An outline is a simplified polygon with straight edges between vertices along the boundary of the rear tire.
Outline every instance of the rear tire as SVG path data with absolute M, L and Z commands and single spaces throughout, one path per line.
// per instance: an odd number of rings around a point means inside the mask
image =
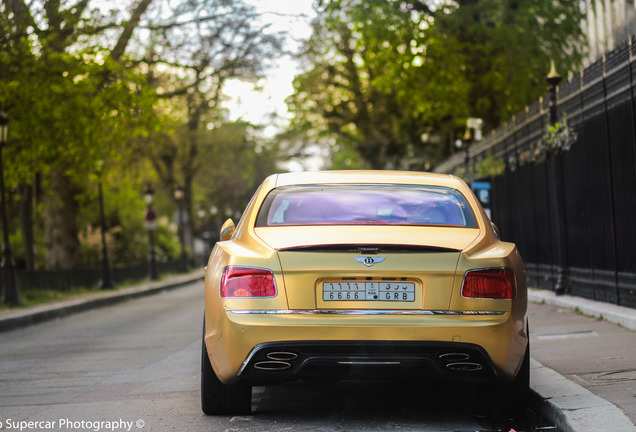
M 509 384 L 504 386 L 500 394 L 500 406 L 506 414 L 517 415 L 524 414 L 528 407 L 530 388 L 530 343 L 528 342 L 523 361 L 515 379 Z
M 506 417 L 513 417 L 522 416 L 526 413 L 528 406 L 530 387 L 529 381 L 530 371 L 530 362 L 529 341 L 518 373 L 512 382 L 508 384 L 497 384 L 487 387 L 486 392 L 486 397 L 484 400 L 487 404 L 484 408 L 488 415 L 496 419 L 500 419 Z
M 530 393 L 530 343 L 528 340 L 528 346 L 520 368 L 519 372 L 513 381 L 505 387 L 503 392 L 504 404 L 507 412 L 514 414 L 519 414 L 526 411 L 528 407 L 528 400 Z
M 207 415 L 220 415 L 249 414 L 251 411 L 251 405 L 252 387 L 248 385 L 228 385 L 221 382 L 216 375 L 210 363 L 204 339 L 202 345 L 201 372 L 201 401 L 202 411 Z

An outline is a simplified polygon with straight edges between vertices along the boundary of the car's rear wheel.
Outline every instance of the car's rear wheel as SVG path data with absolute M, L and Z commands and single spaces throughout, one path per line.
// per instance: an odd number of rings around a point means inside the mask
M 210 363 L 205 342 L 206 341 L 202 341 L 201 376 L 201 400 L 202 410 L 206 415 L 233 414 L 248 414 L 251 410 L 251 405 L 252 387 L 248 385 L 228 385 L 221 382 L 217 377 Z
M 504 414 L 517 415 L 524 414 L 527 409 L 528 405 L 530 389 L 530 343 L 528 342 L 523 360 L 519 370 L 514 380 L 509 384 L 503 386 L 498 393 L 497 404 Z
M 514 380 L 508 384 L 494 384 L 486 389 L 486 396 L 482 401 L 487 404 L 483 408 L 491 416 L 498 418 L 504 416 L 513 416 L 524 415 L 528 407 L 530 388 L 529 378 L 530 376 L 530 360 L 529 341 L 520 368 Z
M 510 409 L 511 411 L 523 410 L 527 407 L 530 388 L 530 362 L 529 341 L 528 343 L 524 358 L 520 369 L 513 382 L 504 388 L 503 397 L 511 404 Z

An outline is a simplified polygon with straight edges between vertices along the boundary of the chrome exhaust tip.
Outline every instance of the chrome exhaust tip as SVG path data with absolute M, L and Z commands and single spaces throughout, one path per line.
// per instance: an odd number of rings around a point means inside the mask
M 445 368 L 455 371 L 462 372 L 476 372 L 482 370 L 483 366 L 481 364 L 472 362 L 456 362 L 450 363 Z
M 298 354 L 291 352 L 271 352 L 266 355 L 269 360 L 285 362 L 292 361 L 298 358 Z
M 448 362 L 462 362 L 469 359 L 470 355 L 466 353 L 454 352 L 450 352 L 439 355 L 438 359 Z
M 272 360 L 268 361 L 264 361 L 258 362 L 254 364 L 254 368 L 258 370 L 265 371 L 279 371 L 286 370 L 291 368 L 291 364 L 287 362 L 283 361 L 275 361 Z

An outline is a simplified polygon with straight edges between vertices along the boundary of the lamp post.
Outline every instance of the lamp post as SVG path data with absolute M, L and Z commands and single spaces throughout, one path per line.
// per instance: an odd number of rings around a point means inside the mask
M 467 176 L 467 178 L 470 172 L 470 156 L 469 147 L 471 143 L 472 139 L 471 133 L 469 128 L 467 126 L 465 133 L 463 137 L 463 141 L 465 154 L 465 164 Z
M 464 178 L 468 177 L 470 169 L 470 159 L 469 146 L 471 137 L 469 128 L 467 128 L 464 134 L 461 139 L 456 139 L 454 143 L 456 148 L 458 152 L 463 150 L 464 156 L 464 167 L 465 171 Z
M 218 238 L 218 228 L 219 228 L 217 220 L 217 216 L 219 212 L 219 210 L 217 206 L 213 204 L 210 208 L 210 214 L 211 218 L 210 220 L 211 234 L 212 232 L 211 238 L 212 242 L 211 242 L 210 246 L 211 248 Z
M 20 303 L 17 289 L 15 273 L 15 265 L 9 240 L 9 230 L 5 199 L 4 172 L 2 153 L 7 140 L 9 117 L 4 111 L 0 111 L 0 209 L 2 219 L 3 239 L 3 257 L 1 265 L 3 271 L 4 281 L 4 303 L 8 305 L 19 305 Z
M 206 228 L 206 223 L 205 219 L 206 213 L 203 204 L 199 204 L 198 207 L 197 214 L 200 233 L 200 239 L 202 243 L 201 250 L 202 259 L 204 263 L 207 262 L 206 256 L 208 251 L 208 246 L 209 232 Z M 198 261 L 199 257 L 195 255 L 195 259 Z M 199 248 L 197 246 L 197 254 Z
M 557 94 L 556 90 L 559 83 L 561 82 L 562 78 L 556 70 L 555 64 L 553 60 L 551 62 L 551 67 L 546 79 L 549 85 L 549 121 L 552 126 L 556 124 L 557 120 Z
M 148 184 L 144 190 L 144 200 L 146 204 L 145 221 L 145 227 L 148 232 L 149 251 L 148 266 L 148 280 L 158 280 L 158 275 L 156 269 L 156 264 L 154 246 L 154 231 L 157 227 L 156 220 L 157 215 L 153 208 L 154 198 L 154 189 Z
M 106 225 L 105 221 L 103 192 L 102 181 L 103 165 L 103 161 L 99 161 L 98 166 L 98 172 L 99 176 L 98 189 L 99 213 L 100 217 L 101 247 L 102 278 L 100 282 L 100 288 L 105 289 L 109 289 L 113 287 L 108 256 L 107 246 L 105 234 L 106 230 Z
M 185 243 L 184 220 L 184 191 L 182 185 L 176 185 L 174 192 L 174 198 L 178 205 L 178 233 L 179 235 L 180 247 L 179 270 L 183 272 L 187 271 L 187 259 L 185 251 Z
M 565 197 L 563 165 L 562 157 L 554 154 L 548 162 L 548 175 L 553 184 L 549 194 L 550 201 L 550 205 L 553 210 L 556 240 L 554 245 L 557 262 L 556 269 L 556 278 L 554 289 L 557 294 L 564 294 L 569 284 L 569 279 L 567 259 L 568 252 L 567 247 L 567 241 L 568 237 L 566 220 Z M 551 61 L 550 71 L 546 77 L 546 80 L 549 85 L 549 125 L 554 126 L 557 122 L 557 86 L 561 82 L 562 78 L 556 70 L 554 61 Z

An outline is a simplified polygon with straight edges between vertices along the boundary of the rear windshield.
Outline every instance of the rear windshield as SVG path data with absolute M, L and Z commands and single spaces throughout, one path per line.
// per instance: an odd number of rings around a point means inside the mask
M 458 191 L 451 188 L 432 186 L 392 185 L 305 185 L 282 187 L 271 191 L 266 198 L 259 212 L 256 226 L 323 225 L 346 225 L 369 224 L 392 225 L 432 225 L 466 227 L 477 227 L 476 219 L 464 196 Z

